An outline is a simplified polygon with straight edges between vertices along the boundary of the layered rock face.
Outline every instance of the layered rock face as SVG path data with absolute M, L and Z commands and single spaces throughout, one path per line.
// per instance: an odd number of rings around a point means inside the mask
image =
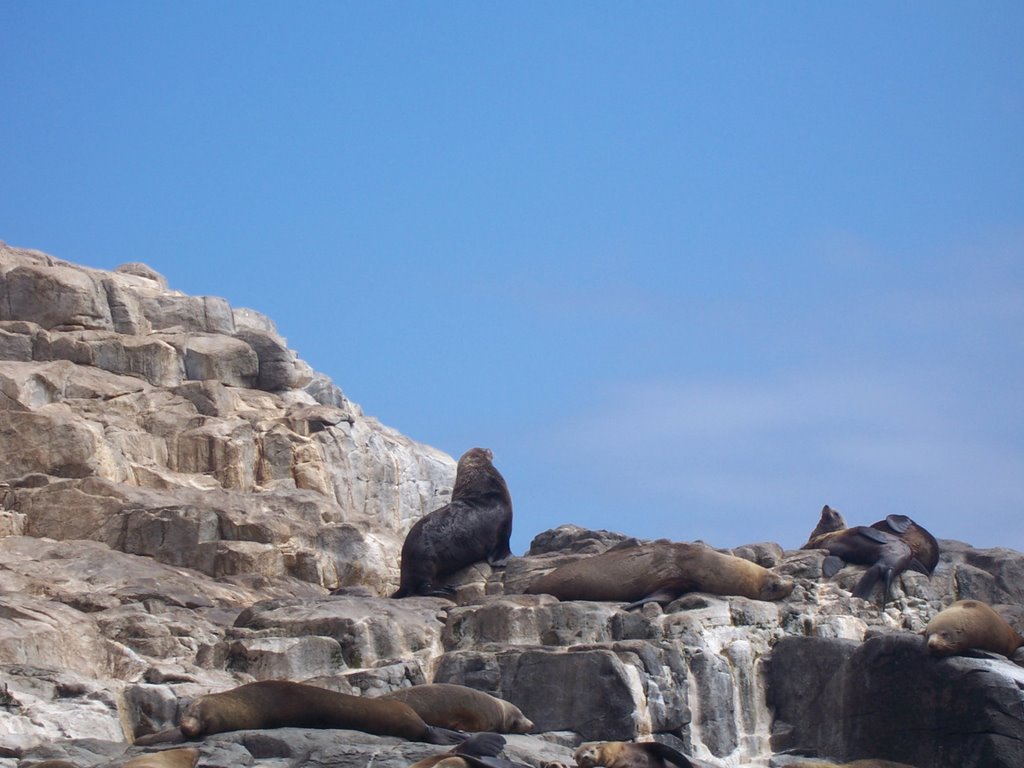
M 793 577 L 798 587 L 779 603 L 695 594 L 629 613 L 613 602 L 559 602 L 550 596 L 521 594 L 534 577 L 556 566 L 624 542 L 625 536 L 564 525 L 536 536 L 530 552 L 498 571 L 480 563 L 457 575 L 458 599 L 385 597 L 397 586 L 401 539 L 416 518 L 448 501 L 455 461 L 367 418 L 327 379 L 310 371 L 262 315 L 213 298 L 184 296 L 143 265 L 127 265 L 112 273 L 77 267 L 38 252 L 0 247 L 0 768 L 20 768 L 54 757 L 83 766 L 118 766 L 143 750 L 130 740 L 174 725 L 185 700 L 254 680 L 290 678 L 368 697 L 422 682 L 463 683 L 512 701 L 537 725 L 535 735 L 509 737 L 505 756 L 537 766 L 554 759 L 571 765 L 572 749 L 583 741 L 657 738 L 695 756 L 705 766 L 790 766 L 803 754 L 846 761 L 873 757 L 933 768 L 1024 766 L 1024 669 L 993 653 L 937 660 L 925 655 L 920 631 L 936 612 L 956 599 L 975 598 L 997 605 L 1020 630 L 1024 601 L 1024 555 L 1006 550 L 978 550 L 947 540 L 935 575 L 903 574 L 886 609 L 849 596 L 862 570 L 850 566 L 830 581 L 820 580 L 822 551 L 784 551 L 776 544 L 753 544 L 734 553 Z M 356 732 L 285 729 L 218 734 L 202 741 L 199 766 L 404 766 L 445 748 Z

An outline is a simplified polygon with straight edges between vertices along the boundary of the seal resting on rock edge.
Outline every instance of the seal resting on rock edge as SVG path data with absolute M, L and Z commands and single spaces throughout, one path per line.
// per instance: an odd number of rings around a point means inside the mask
M 1024 642 L 1024 638 L 988 605 L 978 600 L 961 600 L 954 603 L 934 616 L 924 630 L 927 650 L 930 655 L 942 657 L 960 654 L 970 649 L 977 649 L 995 652 L 1010 657 Z
M 915 766 L 903 763 L 879 759 L 859 759 L 854 761 L 840 764 L 816 760 L 806 761 L 802 761 L 795 763 L 787 764 L 787 768 L 915 768 Z
M 867 600 L 879 580 L 884 579 L 883 607 L 887 601 L 890 593 L 892 580 L 905 570 L 910 569 L 928 573 L 924 566 L 914 559 L 911 546 L 895 534 L 867 526 L 845 527 L 845 521 L 837 511 L 825 504 L 819 522 L 801 549 L 823 549 L 829 552 L 822 564 L 822 575 L 829 579 L 846 564 L 851 563 L 869 566 L 853 590 L 852 595 Z
M 694 764 L 684 755 L 676 750 L 658 742 L 632 742 L 610 741 L 585 744 L 578 748 L 574 754 L 574 759 L 579 768 L 593 768 L 598 765 L 607 768 L 666 768 L 670 764 L 684 768 L 693 768 Z
M 429 725 L 460 731 L 526 734 L 533 729 L 534 723 L 525 716 L 520 709 L 511 703 L 470 687 L 453 684 L 424 684 L 392 691 L 378 698 L 403 702 L 412 708 Z
M 193 747 L 188 748 L 176 748 L 147 754 L 136 757 L 124 764 L 121 768 L 194 768 L 199 756 L 199 750 Z
M 703 592 L 718 595 L 736 595 L 758 600 L 779 600 L 791 594 L 794 583 L 748 560 L 718 552 L 705 544 L 658 541 L 616 548 L 563 565 L 534 580 L 525 591 L 531 594 L 550 594 L 561 600 L 624 601 L 628 610 L 652 601 L 665 604 L 688 592 Z
M 180 731 L 187 739 L 229 731 L 268 729 L 285 727 L 351 729 L 384 736 L 394 736 L 412 741 L 440 744 L 454 744 L 467 739 L 464 734 L 428 725 L 412 708 L 401 702 L 349 695 L 314 686 L 282 680 L 270 680 L 246 684 L 224 692 L 200 696 L 186 707 L 180 719 Z
M 506 743 L 505 738 L 495 733 L 483 732 L 475 734 L 462 743 L 447 752 L 429 757 L 412 764 L 409 768 L 532 768 L 526 765 L 495 757 L 502 751 Z
M 505 480 L 492 463 L 493 455 L 489 449 L 472 448 L 460 456 L 451 501 L 446 505 L 427 514 L 413 525 L 406 537 L 401 551 L 400 586 L 390 597 L 401 598 L 415 595 L 450 596 L 455 593 L 452 588 L 437 584 L 437 580 L 484 559 L 493 566 L 502 566 L 511 554 L 509 543 L 512 527 L 512 502 Z

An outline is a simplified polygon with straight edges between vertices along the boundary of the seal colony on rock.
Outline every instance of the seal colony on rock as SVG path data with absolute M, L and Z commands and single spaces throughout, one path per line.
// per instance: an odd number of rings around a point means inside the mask
M 416 595 L 451 596 L 455 592 L 452 588 L 437 583 L 440 579 L 484 559 L 493 566 L 501 566 L 511 555 L 509 543 L 512 527 L 512 502 L 505 480 L 492 463 L 493 455 L 489 449 L 472 448 L 461 456 L 458 463 L 451 501 L 446 505 L 427 514 L 413 525 L 406 537 L 401 551 L 400 584 L 392 598 L 400 598 Z
M 658 742 L 632 742 L 608 741 L 581 745 L 574 754 L 574 759 L 579 768 L 593 768 L 600 766 L 607 768 L 667 768 L 670 764 L 684 768 L 693 768 L 694 764 L 684 755 L 676 750 Z
M 822 563 L 822 574 L 829 579 L 848 563 L 870 566 L 853 589 L 852 595 L 867 600 L 880 579 L 884 581 L 883 606 L 888 599 L 893 579 L 908 568 L 928 574 L 926 568 L 914 558 L 911 546 L 896 534 L 866 526 L 847 528 L 841 514 L 825 504 L 818 523 L 801 549 L 825 549 L 829 554 Z
M 531 594 L 550 594 L 561 600 L 620 601 L 629 603 L 626 608 L 631 609 L 651 601 L 665 604 L 688 592 L 703 592 L 718 595 L 736 595 L 758 600 L 779 600 L 791 594 L 794 583 L 753 562 L 717 551 L 703 544 L 670 542 L 666 539 L 643 544 L 616 548 L 563 565 L 533 581 L 525 591 Z
M 960 600 L 935 615 L 924 629 L 927 650 L 930 655 L 942 657 L 960 654 L 971 649 L 990 651 L 1010 657 L 1024 642 L 1024 638 L 987 604 L 976 600 Z
M 401 702 L 408 705 L 429 725 L 460 731 L 526 734 L 533 730 L 534 724 L 515 705 L 486 693 L 466 686 L 451 684 L 425 684 L 399 689 L 383 695 L 378 698 Z
M 453 744 L 465 740 L 466 736 L 446 729 L 428 725 L 412 708 L 401 702 L 354 696 L 314 686 L 282 680 L 270 680 L 246 684 L 225 692 L 200 696 L 186 707 L 180 721 L 180 731 L 186 738 L 194 738 L 228 731 L 266 729 L 287 727 L 352 729 L 383 736 L 393 736 L 412 741 L 440 744 Z

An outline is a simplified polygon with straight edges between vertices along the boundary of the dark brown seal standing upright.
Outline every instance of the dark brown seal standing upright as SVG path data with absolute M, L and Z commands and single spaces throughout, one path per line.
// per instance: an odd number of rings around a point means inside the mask
M 509 543 L 512 527 L 512 502 L 505 480 L 492 463 L 493 455 L 489 449 L 471 448 L 459 460 L 450 503 L 425 515 L 410 530 L 402 547 L 400 585 L 393 598 L 421 595 L 451 596 L 455 590 L 437 583 L 440 579 L 474 563 L 485 560 L 493 566 L 501 566 L 511 554 Z

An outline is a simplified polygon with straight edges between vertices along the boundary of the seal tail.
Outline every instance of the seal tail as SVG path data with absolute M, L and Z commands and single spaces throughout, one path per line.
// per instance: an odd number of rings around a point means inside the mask
M 668 763 L 672 763 L 680 768 L 694 768 L 694 765 L 687 756 L 668 746 L 659 742 L 643 742 L 639 744 L 650 754 Z

